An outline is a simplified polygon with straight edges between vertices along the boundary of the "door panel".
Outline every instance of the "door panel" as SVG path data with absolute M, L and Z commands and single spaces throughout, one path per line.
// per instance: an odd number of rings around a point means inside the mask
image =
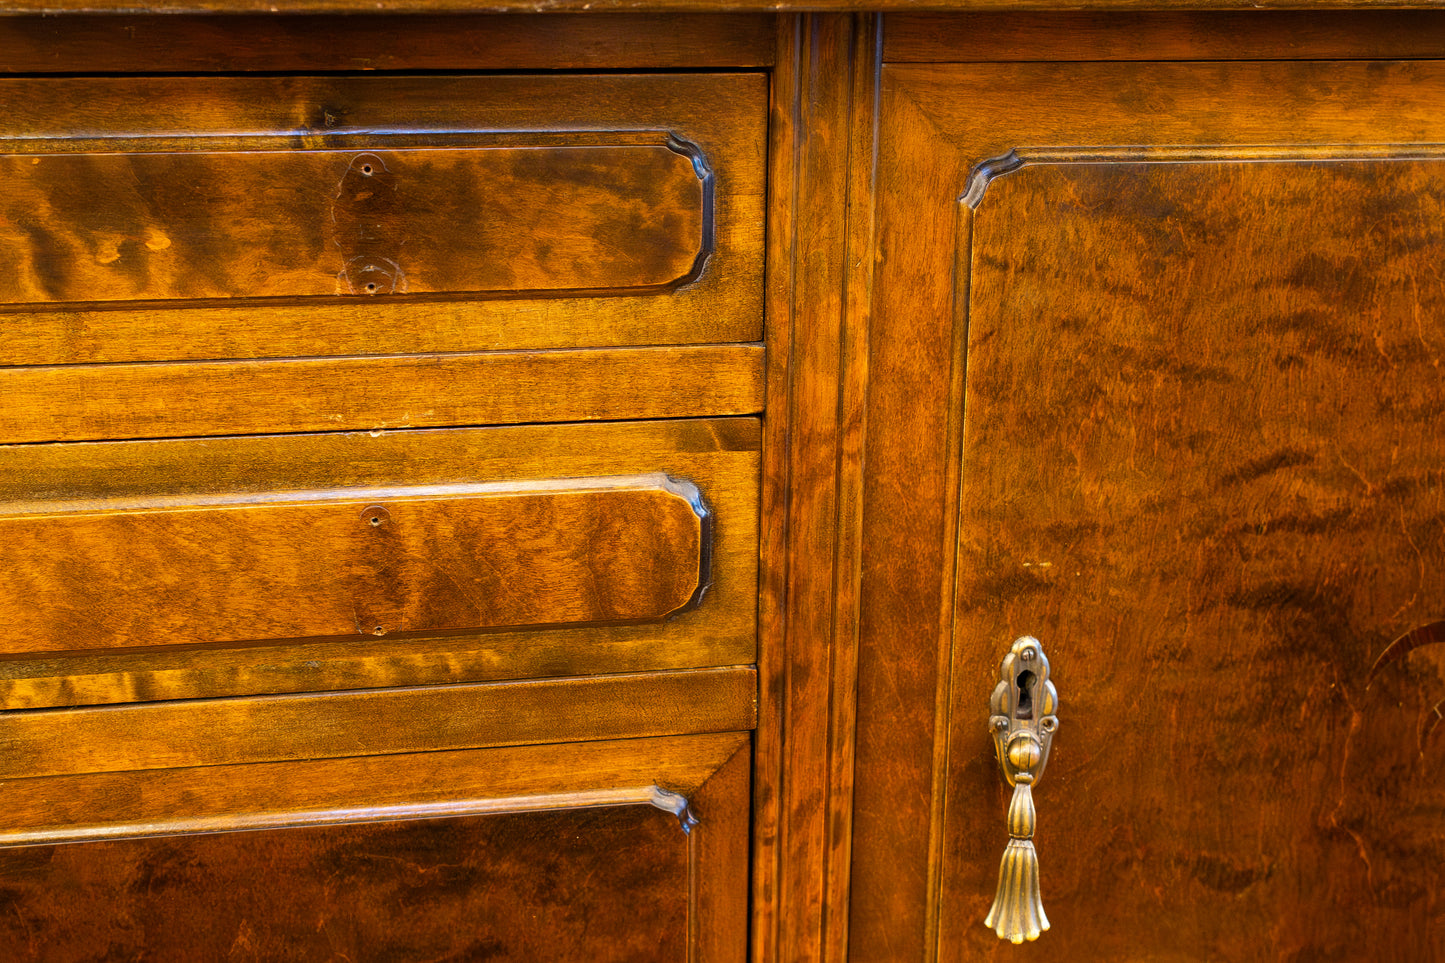
M 990 186 L 973 219 L 949 799 L 942 905 L 987 911 L 1002 839 L 1002 787 L 977 718 L 1001 645 L 1024 633 L 1044 640 L 1064 702 L 1062 733 L 1038 793 L 1042 870 L 1053 928 L 1046 948 L 1067 958 L 1258 959 L 1262 948 L 1289 957 L 1378 960 L 1386 942 L 1405 959 L 1429 959 L 1442 848 L 1433 817 L 1445 803 L 1445 786 L 1433 777 L 1432 706 L 1445 696 L 1440 658 L 1426 648 L 1398 663 L 1377 663 L 1392 640 L 1445 617 L 1445 466 L 1440 428 L 1445 415 L 1445 291 L 1436 272 L 1445 166 L 1434 160 L 1273 164 L 1204 160 L 1173 164 L 1056 164 L 1026 167 Z M 994 935 L 969 926 L 961 941 L 983 951 Z
M 0 869 L 13 889 L 5 943 L 23 959 L 55 961 L 122 958 L 141 953 L 151 959 L 325 960 L 330 959 L 645 960 L 686 958 L 686 839 L 668 813 L 635 806 L 354 826 L 106 842 L 9 851 L 0 856 Z
M 7 959 L 45 961 L 116 959 L 356 960 L 439 959 L 622 961 L 687 960 L 739 963 L 745 957 L 749 739 L 737 733 L 271 763 L 69 774 L 0 782 L 0 799 L 13 817 L 0 843 L 0 941 Z
M 1445 169 L 1429 144 L 1445 138 L 1437 110 L 1445 75 L 1439 64 L 1128 64 L 884 66 L 860 644 L 859 731 L 850 946 L 856 960 L 1013 958 L 1016 954 L 1092 960 L 1423 959 L 1438 953 L 1438 845 L 1429 826 L 1445 798 L 1431 772 L 1434 708 L 1445 695 L 1430 628 L 1445 617 L 1445 445 L 1436 426 L 1445 410 L 1445 322 L 1439 230 Z M 1035 946 L 1002 945 L 985 926 L 1006 838 L 1007 790 L 988 735 L 989 695 L 1011 641 L 1028 633 L 1044 642 L 1060 697 L 1060 731 L 1035 798 L 1044 905 L 1054 925 Z

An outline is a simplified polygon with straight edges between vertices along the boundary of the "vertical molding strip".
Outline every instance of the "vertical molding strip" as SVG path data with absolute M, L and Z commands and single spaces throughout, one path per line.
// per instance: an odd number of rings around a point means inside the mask
M 762 719 L 758 736 L 756 801 L 754 951 L 757 960 L 837 962 L 846 960 L 856 697 L 864 415 L 867 388 L 877 110 L 881 41 L 877 15 L 802 15 L 781 18 L 774 84 L 767 296 L 768 378 L 763 506 Z
M 838 423 L 837 483 L 838 500 L 834 619 L 833 709 L 830 730 L 831 795 L 828 828 L 833 847 L 827 880 L 824 926 L 824 960 L 846 961 L 850 910 L 852 821 L 858 682 L 859 611 L 861 595 L 861 547 L 870 328 L 875 241 L 878 132 L 882 50 L 882 14 L 857 15 L 853 40 L 853 74 L 848 126 L 850 132 L 844 273 L 844 306 Z

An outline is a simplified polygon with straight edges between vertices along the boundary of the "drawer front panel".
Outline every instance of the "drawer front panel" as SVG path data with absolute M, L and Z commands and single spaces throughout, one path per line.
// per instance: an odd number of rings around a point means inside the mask
M 0 303 L 11 305 L 101 302 L 404 295 L 508 295 L 575 290 L 643 291 L 681 284 L 696 274 L 711 243 L 711 179 L 701 157 L 662 134 L 617 135 L 625 144 L 598 142 L 597 135 L 555 134 L 532 146 L 476 146 L 445 149 L 390 149 L 387 137 L 374 138 L 368 151 L 275 150 L 277 137 L 243 141 L 231 149 L 145 152 L 102 153 L 31 153 L 0 156 L 0 176 L 8 186 L 0 205 L 0 258 L 13 267 L 0 278 Z
M 707 586 L 711 518 L 695 485 L 657 475 L 465 487 L 448 495 L 408 488 L 350 492 L 343 498 L 315 500 L 316 492 L 262 496 L 254 501 L 156 507 L 121 500 L 98 510 L 0 517 L 0 539 L 22 564 L 0 570 L 0 618 L 9 651 L 226 641 L 616 622 L 657 622 L 694 603 Z
M 0 205 L 0 252 L 12 269 L 0 283 L 0 364 L 19 365 L 326 357 L 522 349 L 751 342 L 761 340 L 767 87 L 765 74 L 726 75 L 0 79 L 0 165 L 8 190 Z
M 9 658 L 0 658 L 0 703 L 8 708 L 261 692 L 302 691 L 747 664 L 755 661 L 760 427 L 754 418 L 682 421 L 3 447 L 0 456 L 0 622 Z

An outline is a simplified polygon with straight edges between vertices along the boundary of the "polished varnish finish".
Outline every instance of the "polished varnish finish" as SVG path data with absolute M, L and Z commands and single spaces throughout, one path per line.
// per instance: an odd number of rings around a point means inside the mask
M 12 814 L 0 836 L 0 957 L 48 960 L 115 958 L 654 960 L 741 963 L 748 957 L 753 738 L 758 719 L 759 526 L 765 367 L 763 285 L 771 18 L 723 18 L 721 47 L 693 56 L 706 31 L 698 19 L 644 16 L 613 21 L 485 22 L 501 32 L 479 45 L 464 34 L 480 20 L 295 21 L 253 17 L 218 35 L 213 21 L 85 21 L 51 47 L 38 20 L 0 28 L 8 69 L 36 68 L 1 81 L 0 167 L 11 186 L 0 227 L 9 274 L 0 285 L 0 554 L 0 807 Z M 233 42 L 250 55 L 206 57 Z
M 658 475 L 506 485 L 463 485 L 439 492 L 420 488 L 348 492 L 342 499 L 307 492 L 197 505 L 185 502 L 50 505 L 48 513 L 0 517 L 0 543 L 29 564 L 0 573 L 1 625 L 9 652 L 125 647 L 146 644 L 176 644 L 596 623 L 656 622 L 697 603 L 708 585 L 711 518 L 695 485 Z
M 1445 497 L 1440 468 L 1445 303 L 1437 286 L 1418 283 L 1445 252 L 1436 229 L 1445 189 L 1442 161 L 1247 162 L 1212 158 L 1206 163 L 1027 166 L 992 183 L 973 216 L 968 375 L 955 652 L 953 762 L 944 901 L 966 918 L 993 868 L 973 829 L 985 774 L 972 761 L 978 740 L 962 710 L 965 686 L 986 665 L 988 641 L 1025 629 L 1045 639 L 1071 707 L 1038 800 L 1052 949 L 1090 959 L 1183 946 L 1214 959 L 1256 960 L 1262 947 L 1287 956 L 1371 960 L 1386 940 L 1402 958 L 1429 959 L 1439 947 L 1434 900 L 1442 851 L 1431 825 L 1445 795 L 1428 773 L 1435 747 L 1429 720 L 1445 680 L 1429 643 L 1399 663 L 1375 665 L 1391 640 L 1438 619 L 1445 590 Z M 1161 914 L 1140 893 L 1152 891 L 1190 911 Z
M 224 603 L 304 624 L 322 582 L 278 576 L 308 541 L 296 493 L 323 514 L 363 489 L 429 511 L 388 594 L 341 636 L 177 642 L 173 601 L 117 648 L 19 653 L 1 658 L 0 799 L 5 887 L 27 910 L 0 926 L 43 924 L 72 958 L 153 943 L 112 927 L 117 907 L 154 921 L 195 906 L 218 952 L 276 957 L 347 919 L 384 955 L 947 963 L 978 959 L 1428 960 L 1441 956 L 1434 758 L 1441 731 L 1440 328 L 1442 17 L 1434 11 L 1280 11 L 1267 14 L 1128 0 L 979 0 L 820 0 L 809 14 L 573 14 L 633 0 L 497 0 L 495 18 L 464 0 L 289 0 L 155 0 L 160 18 L 102 0 L 19 0 L 9 6 L 95 12 L 0 20 L 3 155 L 143 175 L 149 194 L 64 206 L 51 251 L 37 232 L 4 235 L 29 264 L 77 271 L 19 291 L 0 316 L 0 498 L 9 514 L 107 526 L 106 512 L 247 511 L 285 550 L 249 558 L 241 526 L 223 530 L 184 567 L 147 545 L 160 573 L 247 578 L 261 597 Z M 486 486 L 661 475 L 695 485 L 713 519 L 713 587 L 672 615 L 648 538 L 618 552 L 590 534 L 566 556 L 587 585 L 647 570 L 649 620 L 486 626 L 439 571 L 484 572 L 454 536 Z M 985 725 L 1001 654 L 1028 632 L 1049 651 L 1063 719 L 1031 826 L 1051 929 L 1031 946 L 1002 945 L 982 924 L 995 890 L 1008 804 Z M 164 203 L 178 204 L 223 255 L 105 287 L 121 268 L 191 251 L 181 239 L 135 260 Z M 155 164 L 236 172 L 255 205 L 153 190 Z M 428 202 L 420 220 L 370 190 L 365 157 L 443 176 L 395 180 Z M 346 875 L 371 901 L 359 906 L 318 878 L 343 845 L 396 857 Z M 499 175 L 528 206 L 469 221 L 445 185 L 483 191 Z M 501 916 L 523 922 L 489 931 L 472 882 L 523 859 Z M 578 149 L 609 159 L 587 205 L 556 203 Z M 196 892 L 147 901 L 125 883 L 147 864 L 184 873 Z M 6 565 L 62 580 L 65 545 L 35 538 Z M 276 267 L 276 252 L 326 237 L 302 284 Z M 308 900 L 286 905 L 252 885 L 283 864 Z M 485 222 L 524 225 L 504 242 L 526 269 L 509 281 Z M 599 600 L 558 592 L 553 615 L 610 620 Z M 395 896 L 450 872 L 458 885 L 419 908 Z M 569 907 L 589 908 L 596 931 L 568 945 Z M 548 257 L 549 231 L 573 253 L 595 242 L 595 259 Z M 488 164 L 520 155 L 550 160 L 529 174 Z M 203 905 L 219 884 L 248 917 Z M 103 557 L 122 558 L 130 530 L 100 539 Z M 562 920 L 550 946 L 526 913 Z M 612 215 L 640 197 L 647 224 Z M 659 515 L 616 513 L 628 533 Z M 85 866 L 111 875 L 82 894 Z M 326 173 L 322 196 L 294 194 Z
M 158 960 L 228 959 L 287 960 L 481 959 L 513 961 L 644 961 L 686 958 L 688 840 L 673 816 L 654 808 L 635 806 L 404 822 L 341 828 L 315 828 L 19 849 L 0 852 L 0 878 L 22 878 L 25 888 L 11 887 L 9 916 L 0 932 L 12 959 L 64 961 L 134 953 Z
M 889 15 L 885 35 L 884 61 L 925 63 L 1061 61 L 1146 61 L 1437 59 L 1445 41 L 1445 15 L 1438 10 L 1346 11 L 1289 10 L 1234 12 L 1191 10 L 1088 11 L 1072 10 L 1024 12 L 986 11 Z
M 763 406 L 763 347 L 751 344 L 622 349 L 484 352 L 383 357 L 174 364 L 74 365 L 0 368 L 0 387 L 9 402 L 0 412 L 0 442 L 13 443 L 339 430 L 379 431 L 397 428 L 647 418 L 654 419 L 759 413 Z
M 780 37 L 774 110 L 772 255 L 769 291 L 767 465 L 764 487 L 764 549 L 767 559 L 760 655 L 764 685 L 759 741 L 755 953 L 757 959 L 843 960 L 847 944 L 848 853 L 851 847 L 852 761 L 862 465 L 859 458 L 867 377 L 866 319 L 872 222 L 871 199 L 878 20 L 873 17 L 806 17 L 790 22 Z
M 72 15 L 61 20 L 38 16 L 0 16 L 0 73 L 67 73 L 79 62 L 94 72 L 147 73 L 163 62 L 168 71 L 194 73 L 253 71 L 470 70 L 644 69 L 765 68 L 773 64 L 777 18 L 765 13 L 691 15 L 655 13 L 609 15 L 553 14 L 546 16 L 475 14 L 342 17 L 262 14 L 225 17 L 129 14 Z
M 19 539 L 1 549 L 4 577 L 29 590 L 6 598 L 7 604 L 36 610 L 35 598 L 50 597 L 58 609 L 42 616 L 55 624 L 60 619 L 59 600 L 69 598 L 75 618 L 49 641 L 67 652 L 0 658 L 0 703 L 7 709 L 228 695 L 481 681 L 753 663 L 756 657 L 759 422 L 750 418 L 336 434 L 0 448 L 0 515 L 27 524 L 43 539 L 30 554 L 18 552 Z M 436 544 L 434 554 L 396 554 L 361 510 L 413 491 L 450 491 L 467 479 L 499 488 L 490 497 L 555 487 L 560 479 L 619 478 L 659 472 L 695 485 L 712 523 L 709 525 L 706 590 L 696 604 L 661 621 L 628 624 L 550 625 L 511 631 L 356 634 L 354 621 L 341 627 L 351 636 L 302 641 L 247 631 L 248 642 L 220 645 L 212 639 L 183 646 L 171 633 L 205 618 L 191 592 L 210 594 L 212 611 L 251 609 L 258 619 L 292 621 L 322 605 L 324 583 L 346 592 L 336 580 L 342 551 L 364 569 L 387 556 L 409 563 L 411 576 L 356 598 L 368 606 L 427 583 L 453 565 L 480 577 L 488 572 L 488 557 Z M 607 578 L 628 552 L 645 568 L 654 562 L 629 547 L 623 555 L 593 558 L 586 552 L 568 562 L 560 547 L 580 544 L 575 529 L 534 528 L 528 541 L 506 546 L 516 564 L 494 573 L 503 589 L 509 580 L 536 580 L 562 563 L 587 581 Z M 297 493 L 339 503 L 358 490 L 375 499 L 335 517 L 339 540 L 321 544 L 298 528 L 272 523 L 267 541 L 242 520 L 295 509 Z M 72 545 L 70 552 L 51 554 L 42 532 L 56 522 L 60 529 L 100 525 L 132 533 L 116 544 Z M 159 539 L 148 509 L 192 505 L 184 515 L 218 540 Z M 95 649 L 102 636 L 114 641 L 127 630 L 105 613 L 131 598 L 130 617 L 159 631 L 151 635 L 130 634 L 133 649 Z M 474 604 L 496 604 L 489 591 L 472 601 L 447 579 L 424 593 L 427 601 L 452 600 L 454 615 Z M 646 527 L 659 519 L 646 515 L 609 521 L 624 532 Z M 131 579 L 175 603 L 147 607 Z M 659 573 L 664 582 L 637 586 L 639 600 L 678 577 L 677 569 Z M 352 620 L 351 599 L 332 594 L 324 604 Z M 288 582 L 286 573 L 310 571 L 322 581 Z M 109 580 L 95 567 L 108 556 L 117 566 Z M 446 522 L 436 502 L 427 505 L 436 523 Z M 227 572 L 251 572 L 249 580 L 235 580 Z
M 516 146 L 488 146 L 485 136 L 468 146 L 449 136 L 423 149 L 405 146 L 406 136 L 373 136 L 349 149 L 287 151 L 284 138 L 243 139 L 233 149 L 154 152 L 75 152 L 62 140 L 55 151 L 0 154 L 0 177 L 10 186 L 0 207 L 0 257 L 12 266 L 0 283 L 0 304 L 32 306 L 103 302 L 390 296 L 518 295 L 576 290 L 649 291 L 684 284 L 698 274 L 712 246 L 712 183 L 702 155 L 664 135 L 606 136 L 561 133 Z
M 1050 928 L 1034 951 L 1069 958 L 1351 959 L 1430 959 L 1440 949 L 1431 892 L 1437 844 L 1418 828 L 1440 802 L 1423 768 L 1437 676 L 1427 647 L 1370 673 L 1394 637 L 1440 619 L 1440 410 L 1438 294 L 1429 284 L 1441 190 L 1438 103 L 1445 80 L 1436 63 L 1336 63 L 898 64 L 883 68 L 879 232 L 872 343 L 850 950 L 856 960 L 1002 958 L 1015 952 L 981 925 L 994 891 L 1004 809 L 983 703 L 1001 654 L 1024 633 L 1044 641 L 1066 709 L 1038 802 L 1038 851 Z
M 744 957 L 748 751 L 745 733 L 671 740 L 386 757 L 284 767 L 227 767 L 19 781 L 0 790 L 49 825 L 18 848 L 0 849 L 0 870 L 10 911 L 0 930 L 9 959 L 66 960 L 133 954 L 172 961 L 205 957 L 271 960 L 434 958 L 741 961 Z M 185 826 L 201 835 L 146 837 L 183 828 L 162 815 L 179 794 L 183 818 L 219 808 L 219 817 Z M 83 804 L 40 810 L 37 797 L 64 791 Z M 258 832 L 216 832 L 227 828 L 265 829 Z M 94 841 L 47 844 L 45 838 Z
M 0 154 L 14 154 L 11 196 L 29 196 L 0 220 L 14 274 L 5 283 L 3 364 L 34 365 L 472 352 L 485 350 L 753 342 L 761 338 L 767 82 L 759 72 L 631 74 L 0 78 Z M 197 368 L 195 382 L 214 377 Z
M 10 817 L 0 839 L 6 846 L 377 821 L 434 816 L 530 811 L 603 805 L 663 804 L 680 813 L 678 797 L 691 801 L 722 766 L 748 746 L 746 732 L 711 734 L 316 759 L 294 762 L 281 771 L 272 763 L 234 763 L 216 766 L 195 765 L 201 758 L 180 756 L 175 768 L 73 773 L 4 781 L 0 790 Z
M 262 762 L 281 762 L 492 746 L 523 745 L 744 730 L 756 725 L 756 673 L 750 666 L 669 672 L 601 675 L 580 678 L 160 702 L 56 710 L 17 710 L 4 717 L 5 742 L 0 743 L 0 763 L 9 778 Z

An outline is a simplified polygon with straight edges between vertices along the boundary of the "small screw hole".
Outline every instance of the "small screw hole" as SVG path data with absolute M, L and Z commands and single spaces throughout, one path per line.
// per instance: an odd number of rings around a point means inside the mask
M 373 526 L 378 526 L 381 524 L 381 520 L 379 516 L 372 516 L 370 519 L 370 524 Z
M 366 289 L 368 293 L 375 293 L 377 289 L 377 285 L 373 282 L 366 285 Z
M 367 164 L 362 167 L 361 170 L 363 174 L 369 176 L 373 173 L 373 169 L 371 165 Z

